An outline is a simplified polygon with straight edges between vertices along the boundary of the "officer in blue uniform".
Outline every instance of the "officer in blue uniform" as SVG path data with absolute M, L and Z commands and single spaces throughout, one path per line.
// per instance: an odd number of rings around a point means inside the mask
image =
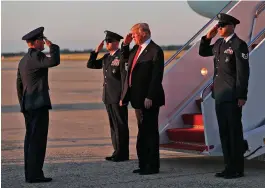
M 219 128 L 220 137 L 223 153 L 225 165 L 225 170 L 219 173 L 216 173 L 216 177 L 223 177 L 227 179 L 236 178 L 244 176 L 244 153 L 247 149 L 247 144 L 243 138 L 242 121 L 241 123 L 242 112 L 242 108 L 247 100 L 249 73 L 249 53 L 247 44 L 234 33 L 235 27 L 241 21 L 229 15 L 221 13 L 218 16 L 219 21 L 217 25 L 207 33 L 207 35 L 202 37 L 200 45 L 199 54 L 204 57 L 209 56 L 214 56 L 214 79 L 212 96 L 215 100 L 216 106 L 216 112 Z M 212 39 L 218 32 L 221 37 L 212 45 L 210 45 Z
M 45 178 L 42 170 L 45 157 L 47 140 L 49 119 L 49 109 L 52 108 L 49 94 L 48 75 L 48 68 L 56 66 L 60 64 L 60 51 L 59 47 L 50 41 L 43 35 L 44 27 L 40 27 L 23 36 L 22 40 L 26 40 L 28 47 L 28 51 L 20 61 L 18 66 L 17 77 L 17 90 L 18 98 L 23 115 L 24 115 L 26 127 L 26 132 L 24 146 L 25 180 L 29 183 L 48 182 L 52 180 L 52 178 Z M 50 49 L 50 57 L 47 57 L 43 52 L 45 43 Z
M 121 93 L 123 85 L 126 75 L 126 71 L 127 67 L 124 62 L 120 59 L 120 55 L 119 42 L 123 37 L 113 32 L 109 31 L 105 31 L 106 35 L 105 39 L 100 43 L 96 50 L 91 52 L 90 57 L 87 63 L 87 68 L 96 69 L 103 69 L 104 82 L 103 83 L 103 94 L 102 99 L 105 104 L 109 119 L 111 133 L 111 137 L 114 150 L 113 154 L 105 159 L 111 161 L 117 162 L 129 160 L 129 140 L 128 117 L 128 110 L 127 105 L 120 106 L 119 103 L 121 97 Z M 103 48 L 105 41 L 106 45 L 106 49 L 110 52 L 105 54 L 101 59 L 97 59 L 98 52 Z

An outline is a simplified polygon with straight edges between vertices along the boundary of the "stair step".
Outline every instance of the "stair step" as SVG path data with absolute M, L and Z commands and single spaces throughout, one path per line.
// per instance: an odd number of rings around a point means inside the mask
M 192 143 L 178 142 L 172 142 L 174 143 L 165 144 L 161 144 L 160 147 L 163 148 L 172 149 L 183 150 L 196 151 L 203 152 L 207 147 L 203 144 Z
M 178 142 L 192 142 L 201 143 L 205 143 L 204 130 L 203 128 L 175 128 L 173 129 L 169 129 L 166 131 L 168 136 L 171 141 Z
M 202 125 L 204 124 L 203 119 L 202 113 L 195 113 L 193 114 L 183 114 L 182 117 L 183 121 L 185 125 Z

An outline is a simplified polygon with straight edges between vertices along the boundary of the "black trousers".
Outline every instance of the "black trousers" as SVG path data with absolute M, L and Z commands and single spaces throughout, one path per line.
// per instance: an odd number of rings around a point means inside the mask
M 42 177 L 44 176 L 42 168 L 43 168 L 44 161 L 46 152 L 47 138 L 48 132 L 49 116 L 49 112 L 47 108 L 41 108 L 35 110 L 23 112 L 25 120 L 26 127 L 26 131 L 24 143 L 24 158 L 25 178 L 28 179 L 32 179 Z
M 119 104 L 105 104 L 107 111 L 109 119 L 111 135 L 112 142 L 114 150 L 113 154 L 111 155 L 120 158 L 128 158 L 129 156 L 129 137 L 128 118 L 128 107 L 126 106 L 119 106 Z
M 135 109 L 136 116 L 138 124 L 138 132 L 136 148 L 139 161 L 139 168 L 142 169 L 147 169 L 156 170 L 160 168 L 159 151 L 159 140 L 158 123 L 159 107 L 154 107 L 150 109 Z
M 230 172 L 244 172 L 244 142 L 242 126 L 241 118 L 242 116 L 242 108 L 238 107 L 237 102 L 226 102 L 224 103 L 216 104 L 216 113 L 219 126 L 219 131 L 220 137 L 226 169 Z

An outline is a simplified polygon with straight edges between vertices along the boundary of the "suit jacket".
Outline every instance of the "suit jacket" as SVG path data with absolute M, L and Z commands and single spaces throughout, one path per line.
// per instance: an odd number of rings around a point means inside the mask
M 87 68 L 96 69 L 103 69 L 103 74 L 104 78 L 103 87 L 102 101 L 106 104 L 118 104 L 120 100 L 121 96 L 122 89 L 126 75 L 125 65 L 124 64 L 120 57 L 120 49 L 118 49 L 112 56 L 108 53 L 106 54 L 101 58 L 97 60 L 97 55 L 99 54 L 94 51 L 91 52 L 90 57 L 87 63 Z
M 144 102 L 145 98 L 151 99 L 153 107 L 159 107 L 165 104 L 165 97 L 164 90 L 162 84 L 164 69 L 164 54 L 162 49 L 156 44 L 151 40 L 151 41 L 140 55 L 137 60 L 137 62 L 132 72 L 131 83 L 131 87 L 129 87 L 129 79 L 132 66 L 133 60 L 138 48 L 138 44 L 134 46 L 130 52 L 129 45 L 122 45 L 121 52 L 121 56 L 123 60 L 128 62 L 128 70 L 121 99 L 125 103 L 130 101 L 133 108 L 138 109 L 144 108 Z
M 21 112 L 37 109 L 42 107 L 46 107 L 50 110 L 52 108 L 49 94 L 48 75 L 48 68 L 56 66 L 60 64 L 60 50 L 58 45 L 52 44 L 50 48 L 50 53 L 51 57 L 47 57 L 44 53 L 33 48 L 29 48 L 27 53 L 20 61 L 18 66 L 17 77 L 17 91 L 19 103 L 21 108 Z
M 213 45 L 210 45 L 211 40 L 207 40 L 205 35 L 202 37 L 199 50 L 199 54 L 204 57 L 209 56 L 214 56 L 214 86 L 212 96 L 216 101 L 218 103 L 222 102 L 226 102 L 237 101 L 238 99 L 242 99 L 247 100 L 248 87 L 249 73 L 249 56 L 248 47 L 246 43 L 242 40 L 235 34 L 234 34 L 232 38 L 227 42 L 224 41 L 223 38 L 218 39 Z

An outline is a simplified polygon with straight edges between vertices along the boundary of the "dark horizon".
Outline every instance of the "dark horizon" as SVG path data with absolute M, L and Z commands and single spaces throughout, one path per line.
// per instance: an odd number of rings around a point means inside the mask
M 73 50 L 66 48 L 62 49 L 60 51 L 61 54 L 66 54 L 83 53 L 88 53 L 94 50 L 93 48 L 89 49 L 77 50 Z M 22 51 L 18 52 L 1 52 L 1 56 L 9 57 L 12 56 L 23 55 L 28 52 L 26 51 Z M 160 47 L 164 50 L 177 50 L 183 46 L 184 44 L 180 45 L 163 45 Z M 100 51 L 101 52 L 107 52 L 107 50 L 105 48 Z M 44 53 L 48 53 L 49 52 L 46 48 L 44 52 Z M 187 49 L 191 46 L 189 46 L 185 49 Z

